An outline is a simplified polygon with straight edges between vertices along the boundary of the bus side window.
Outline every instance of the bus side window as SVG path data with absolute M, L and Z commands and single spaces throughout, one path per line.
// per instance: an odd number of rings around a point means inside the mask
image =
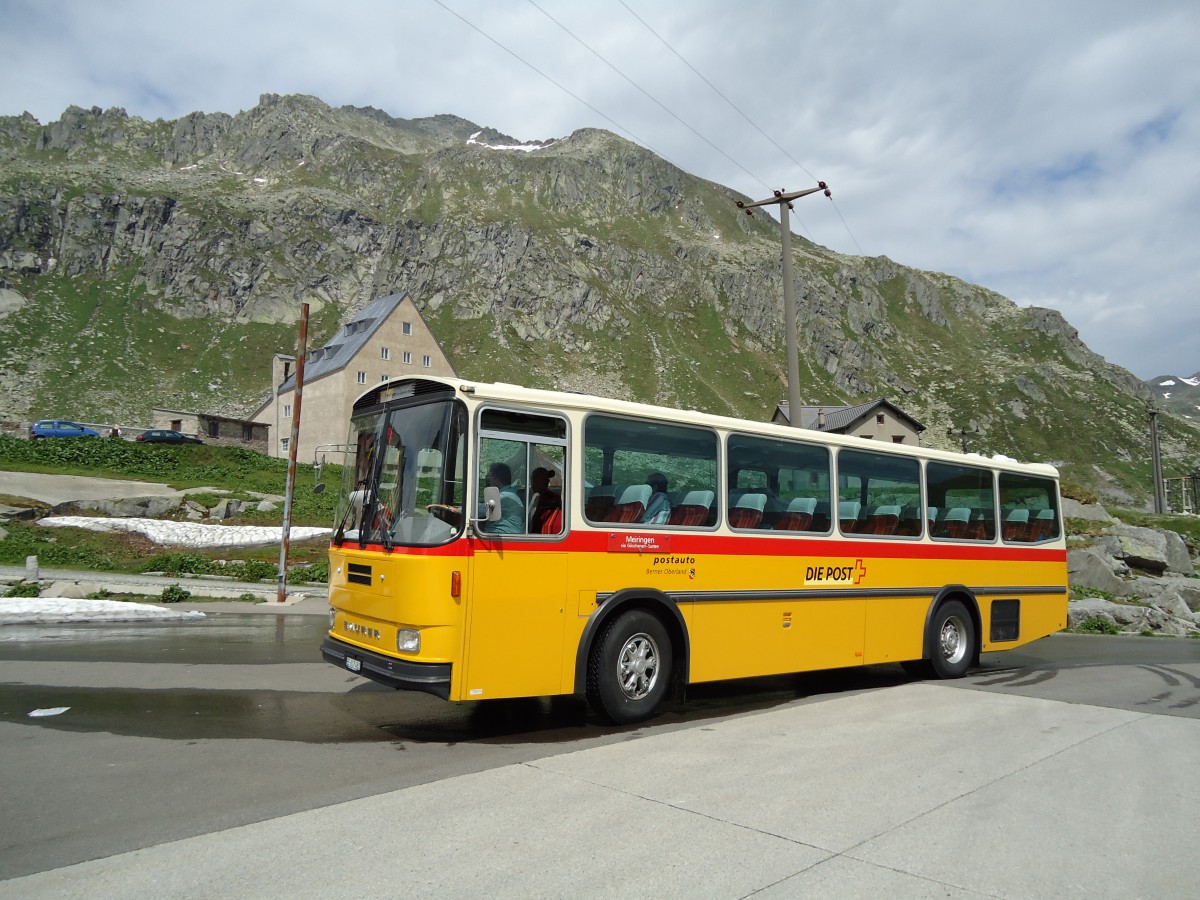
M 727 445 L 727 462 L 731 527 L 767 529 L 789 533 L 827 534 L 830 530 L 831 458 L 827 447 L 803 442 L 731 433 Z
M 708 528 L 717 489 L 717 437 L 711 429 L 592 413 L 584 424 L 584 517 L 591 523 L 636 528 Z
M 1006 542 L 1030 543 L 1056 539 L 1062 534 L 1061 519 L 1058 509 L 1056 485 L 1051 479 L 1002 471 L 999 475 L 999 487 L 1002 511 L 1002 539 Z

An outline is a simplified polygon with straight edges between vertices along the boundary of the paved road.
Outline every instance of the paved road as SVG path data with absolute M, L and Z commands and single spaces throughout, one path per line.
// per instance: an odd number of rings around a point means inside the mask
M 1057 636 L 1011 654 L 986 657 L 983 670 L 956 683 L 912 683 L 895 667 L 697 688 L 683 706 L 641 727 L 602 727 L 571 701 L 451 705 L 424 696 L 389 692 L 305 657 L 323 626 L 317 616 L 211 618 L 207 648 L 198 647 L 199 630 L 146 644 L 143 634 L 117 631 L 104 640 L 31 635 L 0 643 L 0 743 L 7 799 L 0 807 L 0 896 L 329 896 L 597 896 L 1192 897 L 1200 875 L 1199 784 L 1188 772 L 1200 740 L 1200 641 Z M 73 705 L 72 715 L 33 720 L 24 717 L 31 705 Z

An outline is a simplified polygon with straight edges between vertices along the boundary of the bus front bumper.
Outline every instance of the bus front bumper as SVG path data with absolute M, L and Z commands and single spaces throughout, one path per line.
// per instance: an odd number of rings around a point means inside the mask
M 449 699 L 451 680 L 451 663 L 419 663 L 392 658 L 345 643 L 327 635 L 321 644 L 321 652 L 326 661 L 345 670 L 350 671 L 395 689 L 425 692 L 445 700 Z

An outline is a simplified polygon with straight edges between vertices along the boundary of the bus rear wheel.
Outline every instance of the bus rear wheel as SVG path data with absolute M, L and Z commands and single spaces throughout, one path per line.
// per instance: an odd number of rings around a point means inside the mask
M 976 654 L 976 644 L 977 638 L 973 621 L 966 607 L 961 601 L 953 600 L 940 605 L 930 624 L 930 654 L 929 664 L 935 676 L 944 679 L 959 678 L 966 674 Z
M 653 714 L 667 693 L 671 678 L 672 654 L 670 639 L 660 620 L 644 610 L 634 610 L 619 615 L 606 624 L 593 647 L 589 661 L 587 684 L 588 697 L 596 711 L 615 724 L 630 724 L 645 720 Z

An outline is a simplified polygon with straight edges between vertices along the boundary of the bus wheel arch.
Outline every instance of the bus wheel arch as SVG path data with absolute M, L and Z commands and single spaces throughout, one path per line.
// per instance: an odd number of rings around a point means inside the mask
M 923 641 L 923 659 L 920 663 L 926 674 L 943 679 L 963 677 L 972 666 L 978 665 L 981 649 L 981 618 L 976 597 L 962 584 L 944 587 L 929 607 Z
M 585 694 L 593 707 L 604 717 L 618 724 L 629 724 L 649 718 L 669 696 L 678 696 L 687 680 L 689 652 L 686 627 L 677 607 L 666 595 L 656 591 L 623 591 L 609 597 L 587 623 L 577 652 L 575 694 Z

